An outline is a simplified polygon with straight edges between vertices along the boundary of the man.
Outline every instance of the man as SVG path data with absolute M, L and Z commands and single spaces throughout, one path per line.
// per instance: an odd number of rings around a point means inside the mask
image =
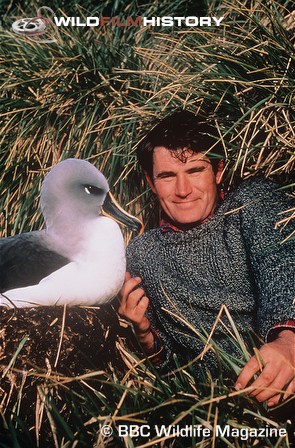
M 244 181 L 238 188 L 223 199 L 221 189 L 224 163 L 217 155 L 221 149 L 217 143 L 215 129 L 190 112 L 182 111 L 169 116 L 151 130 L 138 147 L 138 158 L 150 187 L 159 200 L 162 212 L 161 226 L 146 232 L 132 241 L 127 250 L 128 270 L 122 291 L 119 312 L 133 323 L 134 328 L 143 349 L 149 355 L 161 353 L 161 364 L 168 367 L 174 352 L 186 363 L 202 353 L 204 344 L 191 328 L 210 334 L 221 306 L 225 304 L 232 316 L 241 335 L 247 340 L 250 332 L 264 338 L 266 342 L 260 348 L 260 356 L 254 356 L 246 364 L 236 381 L 236 389 L 245 388 L 254 377 L 251 393 L 259 401 L 267 401 L 269 406 L 277 405 L 280 395 L 279 391 L 286 387 L 284 399 L 295 391 L 295 340 L 292 302 L 294 298 L 294 238 L 281 243 L 292 231 L 293 220 L 283 229 L 275 230 L 275 225 L 279 218 L 278 213 L 292 207 L 288 197 L 277 190 L 277 186 L 263 179 Z M 231 354 L 234 350 L 222 325 L 218 325 L 213 336 L 220 347 Z M 216 359 L 211 351 L 204 356 L 205 364 L 214 371 L 216 367 Z

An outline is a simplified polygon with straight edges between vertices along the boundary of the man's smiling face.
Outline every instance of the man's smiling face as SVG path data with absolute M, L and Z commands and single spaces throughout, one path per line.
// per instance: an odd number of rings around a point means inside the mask
M 208 219 L 214 212 L 218 198 L 218 190 L 217 185 L 221 182 L 222 166 L 220 162 L 217 173 L 214 173 L 212 166 L 208 157 L 202 153 L 197 153 L 193 152 L 189 149 L 184 153 L 185 157 L 180 159 L 175 156 L 173 152 L 162 146 L 154 147 L 153 158 L 153 179 L 147 178 L 150 186 L 159 199 L 162 208 L 166 215 L 181 228 L 187 228 L 191 225 L 200 224 Z

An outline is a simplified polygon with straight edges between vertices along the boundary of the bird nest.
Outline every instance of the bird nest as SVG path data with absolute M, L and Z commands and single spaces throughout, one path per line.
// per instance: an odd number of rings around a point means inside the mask
M 36 419 L 37 403 L 41 401 L 40 392 L 50 384 L 51 392 L 55 389 L 55 396 L 61 394 L 58 384 L 60 378 L 78 378 L 91 372 L 107 370 L 115 366 L 118 372 L 124 371 L 124 365 L 116 348 L 116 342 L 121 330 L 116 312 L 112 306 L 104 305 L 98 308 L 78 307 L 45 307 L 10 309 L 2 309 L 0 317 L 0 362 L 2 375 L 0 390 L 1 414 L 8 416 L 15 411 L 15 404 L 21 402 L 20 418 L 30 426 L 36 426 Z M 55 387 L 51 387 L 54 383 L 55 377 Z
M 2 309 L 0 319 L 1 324 L 0 337 L 0 360 L 2 368 L 6 365 L 22 371 L 37 367 L 42 369 L 58 371 L 66 375 L 80 375 L 91 369 L 102 368 L 114 355 L 115 340 L 120 327 L 116 313 L 112 307 L 107 305 L 100 307 L 44 307 L 9 309 Z M 19 355 L 15 356 L 18 351 Z

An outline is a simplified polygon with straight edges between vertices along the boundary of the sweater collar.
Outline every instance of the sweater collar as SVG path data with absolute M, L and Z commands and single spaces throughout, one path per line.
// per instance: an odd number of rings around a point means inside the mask
M 172 232 L 183 232 L 183 230 L 179 228 L 173 223 L 166 218 L 166 216 L 164 217 L 162 217 L 160 223 L 160 229 L 163 233 L 171 231 Z

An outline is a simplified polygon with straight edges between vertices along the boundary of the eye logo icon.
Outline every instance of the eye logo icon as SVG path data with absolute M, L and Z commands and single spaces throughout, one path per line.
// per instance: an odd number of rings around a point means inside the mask
M 13 31 L 17 33 L 17 34 L 30 35 L 34 35 L 45 32 L 46 28 L 46 26 L 43 20 L 38 18 L 24 18 L 26 19 L 21 19 L 13 23 L 12 27 Z
M 50 12 L 54 17 L 54 13 L 52 9 L 46 6 L 38 8 L 37 17 L 20 19 L 16 21 L 12 24 L 12 29 L 15 33 L 19 35 L 23 35 L 27 37 L 31 40 L 41 43 L 51 43 L 57 41 L 52 38 L 41 38 L 38 36 L 44 35 L 50 31 L 52 31 L 52 28 L 56 28 L 52 20 L 48 17 L 44 17 L 42 14 L 42 10 Z

